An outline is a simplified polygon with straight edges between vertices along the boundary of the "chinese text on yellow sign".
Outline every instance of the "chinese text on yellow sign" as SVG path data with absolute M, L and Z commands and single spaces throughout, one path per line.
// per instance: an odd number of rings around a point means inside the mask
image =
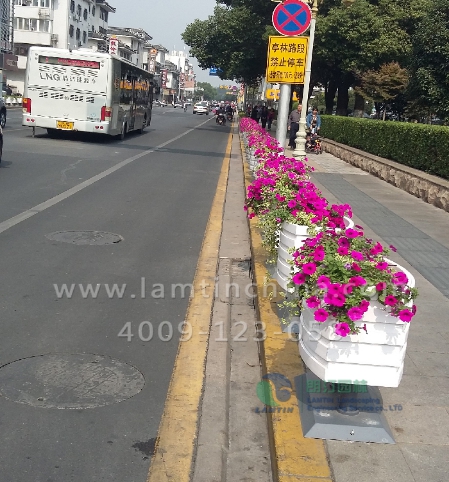
M 298 37 L 270 36 L 269 40 L 267 62 L 266 80 L 270 83 L 279 83 L 302 84 L 304 83 L 305 68 L 307 52 L 308 37 Z

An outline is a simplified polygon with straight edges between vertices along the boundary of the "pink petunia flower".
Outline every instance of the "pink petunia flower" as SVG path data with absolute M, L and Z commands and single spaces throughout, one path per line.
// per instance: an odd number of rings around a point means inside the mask
M 352 252 L 351 250 L 351 256 L 354 260 L 358 261 L 362 261 L 364 259 L 364 255 L 361 252 L 353 250 Z
M 325 289 L 329 287 L 331 285 L 331 281 L 330 280 L 327 276 L 322 275 L 318 277 L 317 281 L 317 285 L 319 289 Z
M 359 232 L 353 229 L 349 228 L 347 230 L 346 228 L 345 234 L 347 237 L 351 239 L 355 238 L 359 236 Z
M 382 270 L 386 270 L 388 267 L 388 263 L 386 262 L 381 262 L 377 263 L 375 267 L 377 268 L 375 269 Z
M 402 272 L 396 272 L 398 273 L 394 273 L 392 283 L 398 285 L 403 285 L 407 284 L 408 280 L 407 276 Z
M 345 284 L 342 286 L 343 290 L 343 294 L 347 296 L 353 292 L 353 286 L 355 286 L 351 283 L 347 283 L 349 284 Z
M 351 307 L 348 311 L 347 313 L 349 318 L 353 321 L 356 321 L 362 319 L 364 314 L 364 311 L 358 307 Z
M 314 319 L 319 322 L 325 322 L 327 319 L 329 315 L 327 311 L 321 307 L 314 312 Z
M 334 283 L 336 284 L 331 284 L 328 288 L 328 294 L 331 295 L 336 295 L 341 293 L 342 291 L 342 287 L 340 284 Z
M 320 247 L 318 247 L 315 251 L 313 255 L 314 262 L 315 261 L 320 261 L 324 260 L 325 256 L 325 253 L 324 248 Z
M 344 306 L 344 305 L 346 301 L 346 297 L 341 293 L 337 294 L 333 295 L 329 294 L 324 297 L 324 300 L 326 304 L 333 306 L 341 307 Z
M 300 285 L 305 283 L 306 277 L 304 273 L 296 273 L 292 278 L 293 283 Z
M 395 246 L 391 245 L 389 246 L 392 251 L 395 252 L 397 251 L 397 248 Z
M 413 315 L 415 315 L 417 311 L 417 306 L 415 305 L 412 306 L 412 311 Z
M 343 322 L 344 323 L 337 323 L 335 326 L 335 333 L 340 336 L 345 337 L 349 334 L 350 330 L 349 326 L 347 323 Z
M 342 256 L 344 256 L 348 255 L 349 252 L 347 247 L 343 246 L 341 246 L 337 249 L 337 253 Z
M 384 291 L 382 290 L 386 289 L 386 285 L 387 286 L 385 282 L 379 282 L 376 286 L 376 290 L 379 291 Z
M 398 300 L 392 295 L 387 295 L 385 299 L 385 305 L 390 306 L 395 306 L 398 302 Z
M 368 309 L 370 304 L 369 301 L 365 300 L 362 300 L 359 306 L 361 310 L 363 310 L 364 314 Z
M 404 309 L 399 312 L 399 319 L 402 321 L 406 322 L 410 322 L 414 315 L 413 314 L 410 310 Z
M 352 269 L 357 272 L 360 272 L 361 270 L 360 266 L 356 263 L 352 263 Z
M 290 200 L 287 204 L 287 205 L 289 208 L 293 208 L 296 207 L 296 203 L 297 204 L 295 200 Z
M 306 303 L 309 308 L 316 308 L 320 306 L 320 300 L 315 296 L 309 297 L 311 298 L 306 299 Z
M 383 246 L 378 242 L 377 241 L 376 245 L 371 248 L 370 253 L 374 255 L 380 254 L 383 250 Z
M 361 276 L 354 276 L 349 279 L 349 282 L 356 286 L 362 286 L 366 284 L 366 279 Z
M 343 237 L 342 237 L 338 239 L 338 245 L 344 247 L 348 247 L 350 246 L 350 242 L 347 238 Z
M 316 264 L 314 263 L 307 263 L 303 265 L 302 268 L 303 273 L 307 275 L 311 275 L 315 273 L 316 271 Z

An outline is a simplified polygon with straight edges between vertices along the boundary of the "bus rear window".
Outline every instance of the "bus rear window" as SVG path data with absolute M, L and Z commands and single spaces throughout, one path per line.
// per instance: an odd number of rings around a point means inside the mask
M 55 57 L 44 56 L 40 55 L 38 59 L 38 63 L 46 64 L 66 66 L 86 68 L 93 69 L 100 69 L 100 62 L 78 59 L 71 59 L 67 58 Z

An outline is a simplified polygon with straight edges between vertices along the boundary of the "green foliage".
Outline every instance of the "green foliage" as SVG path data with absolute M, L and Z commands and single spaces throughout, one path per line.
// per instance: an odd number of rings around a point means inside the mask
M 399 122 L 387 122 L 365 119 L 350 118 L 335 116 L 322 116 L 321 134 L 325 137 L 346 145 L 357 148 L 377 156 L 383 157 L 425 172 L 449 179 L 449 127 Z
M 181 37 L 190 48 L 190 54 L 196 57 L 201 68 L 219 67 L 222 71 L 219 78 L 226 79 L 234 79 L 250 84 L 255 83 L 265 71 L 267 43 L 264 38 L 266 27 L 263 18 L 245 7 L 227 8 L 217 6 L 214 11 L 214 15 L 203 21 L 197 19 L 193 23 L 188 25 Z
M 369 70 L 363 73 L 360 77 L 360 85 L 355 90 L 366 99 L 376 102 L 385 102 L 393 99 L 405 91 L 409 80 L 407 70 L 400 67 L 397 62 L 392 62 L 387 64 L 383 64 L 378 70 Z
M 367 0 L 357 0 L 349 9 L 341 6 L 331 8 L 325 16 L 319 15 L 317 22 L 317 30 L 314 53 L 314 64 L 330 67 L 334 73 L 349 73 L 362 72 L 368 69 L 376 68 L 383 63 L 404 58 L 410 46 L 410 42 L 407 35 L 393 19 L 383 16 L 380 7 L 372 4 Z M 323 69 L 322 73 L 324 77 L 328 77 L 329 72 Z
M 412 79 L 409 94 L 414 101 L 410 109 L 418 111 L 427 108 L 432 109 L 440 118 L 449 119 L 449 0 L 433 0 L 413 37 L 413 48 L 411 62 Z
M 204 100 L 212 100 L 216 99 L 217 89 L 207 82 L 198 82 L 197 85 L 196 89 L 195 94 L 197 97 L 199 96 L 204 98 Z

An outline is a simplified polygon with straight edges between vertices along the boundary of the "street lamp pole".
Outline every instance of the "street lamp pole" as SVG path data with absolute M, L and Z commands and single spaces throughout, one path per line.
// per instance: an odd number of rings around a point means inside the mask
M 303 158 L 306 156 L 305 147 L 306 131 L 305 133 L 306 125 L 306 119 L 308 107 L 308 98 L 311 75 L 311 68 L 313 52 L 316 20 L 318 11 L 318 5 L 322 0 L 313 0 L 312 13 L 309 36 L 309 41 L 306 64 L 302 105 L 302 109 L 298 132 L 295 139 L 296 147 L 292 154 L 296 158 Z M 343 5 L 347 8 L 353 4 L 355 0 L 342 0 Z
M 308 95 L 310 86 L 311 72 L 311 68 L 314 43 L 316 20 L 318 9 L 318 0 L 313 0 L 311 24 L 310 22 L 309 38 L 307 55 L 302 102 L 302 108 L 298 131 L 295 139 L 296 147 L 292 154 L 296 158 L 304 158 L 306 155 L 305 149 L 306 131 L 306 119 L 308 107 Z

